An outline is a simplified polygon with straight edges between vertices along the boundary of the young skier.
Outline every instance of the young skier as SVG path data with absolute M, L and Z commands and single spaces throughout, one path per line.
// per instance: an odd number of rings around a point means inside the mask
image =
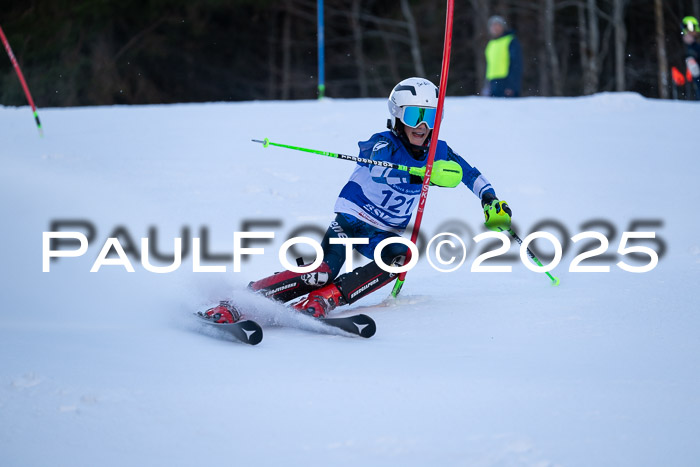
M 412 167 L 411 173 L 360 162 L 341 191 L 335 205 L 336 218 L 330 225 L 321 244 L 324 255 L 322 264 L 312 272 L 303 274 L 287 271 L 277 273 L 249 284 L 250 289 L 277 301 L 286 302 L 307 294 L 308 296 L 294 305 L 295 309 L 321 319 L 335 307 L 354 302 L 391 282 L 397 275 L 383 270 L 373 261 L 348 273 L 338 276 L 346 258 L 346 245 L 329 243 L 331 238 L 367 238 L 369 243 L 354 246 L 365 257 L 373 260 L 375 247 L 384 239 L 401 235 L 407 226 L 418 203 L 430 144 L 437 144 L 430 182 L 434 185 L 453 188 L 462 182 L 480 199 L 488 219 L 487 226 L 500 230 L 510 227 L 511 210 L 505 202 L 497 199 L 494 189 L 484 176 L 457 154 L 443 141 L 432 141 L 431 137 L 436 117 L 439 89 L 430 81 L 420 78 L 409 78 L 398 83 L 389 96 L 388 104 L 390 116 L 387 124 L 390 131 L 374 134 L 370 139 L 359 144 L 361 158 L 394 163 Z M 403 244 L 393 243 L 383 249 L 381 257 L 385 264 L 397 266 L 404 264 L 408 248 Z M 234 322 L 238 313 L 230 303 L 224 302 L 204 314 L 219 323 Z

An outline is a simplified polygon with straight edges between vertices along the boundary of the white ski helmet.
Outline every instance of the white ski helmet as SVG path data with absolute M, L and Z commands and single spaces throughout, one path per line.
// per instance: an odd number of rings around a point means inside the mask
M 410 123 L 416 123 L 416 121 L 406 122 L 404 118 L 404 114 L 406 107 L 417 107 L 425 109 L 437 109 L 438 99 L 438 88 L 430 81 L 423 78 L 413 77 L 404 80 L 397 84 L 390 94 L 388 101 L 388 105 L 390 116 L 388 124 L 391 130 L 396 130 L 396 119 L 409 126 L 416 127 Z M 427 122 L 430 129 L 434 128 L 434 111 L 432 122 Z

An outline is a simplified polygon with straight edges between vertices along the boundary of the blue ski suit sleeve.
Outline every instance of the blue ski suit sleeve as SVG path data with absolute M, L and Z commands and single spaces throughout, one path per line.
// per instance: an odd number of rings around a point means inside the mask
M 455 152 L 443 141 L 439 141 L 436 153 L 436 160 L 443 159 L 457 162 L 462 168 L 463 172 L 462 181 L 480 200 L 486 192 L 496 197 L 495 189 L 476 167 L 472 167 L 468 162 Z M 360 157 L 380 161 L 395 161 L 395 154 L 398 149 L 397 145 L 402 144 L 389 136 L 376 135 L 368 141 L 359 143 L 360 149 Z M 360 162 L 358 164 L 369 168 L 371 179 L 377 183 L 388 185 L 420 183 L 420 177 L 411 177 L 408 172 L 397 169 L 382 167 Z M 395 162 L 407 164 L 418 167 L 425 164 L 414 160 L 403 160 Z
M 462 183 L 466 185 L 480 200 L 485 193 L 489 193 L 495 197 L 496 197 L 495 191 L 488 180 L 486 179 L 476 167 L 472 167 L 468 162 L 456 153 L 447 145 L 446 159 L 457 162 L 462 168 L 463 172 Z
M 396 150 L 396 143 L 389 139 L 379 135 L 372 138 L 368 141 L 359 143 L 360 149 L 360 157 L 377 161 L 388 161 L 392 160 L 392 155 Z M 410 174 L 406 171 L 384 167 L 376 166 L 365 163 L 358 163 L 369 167 L 371 177 L 373 181 L 382 184 L 410 183 Z

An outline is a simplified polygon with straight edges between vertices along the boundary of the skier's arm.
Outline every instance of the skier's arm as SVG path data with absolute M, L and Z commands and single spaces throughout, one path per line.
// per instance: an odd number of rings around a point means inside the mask
M 510 226 L 512 211 L 506 202 L 498 199 L 494 190 L 490 183 L 480 172 L 477 168 L 469 165 L 462 157 L 455 153 L 448 146 L 448 159 L 456 162 L 463 168 L 463 173 L 462 182 L 480 199 L 486 220 L 485 224 L 487 228 L 496 231 L 501 231 L 508 230 Z
M 396 149 L 393 142 L 379 135 L 374 135 L 370 140 L 359 143 L 360 150 L 359 157 L 369 159 L 376 161 L 392 161 L 392 155 Z M 358 161 L 358 165 L 368 166 L 372 179 L 377 183 L 386 184 L 409 183 L 413 183 L 408 172 L 384 167 L 366 164 Z
M 442 187 L 453 188 L 460 184 L 463 174 L 462 168 L 456 161 L 450 160 L 434 160 L 431 171 L 430 184 Z M 427 166 L 421 167 L 412 167 L 410 171 L 412 183 L 417 184 L 422 184 L 425 177 Z
M 397 169 L 382 168 L 375 166 L 370 168 L 370 173 L 374 182 L 385 184 L 407 183 L 414 184 L 422 184 L 426 171 L 426 167 L 411 167 L 409 172 Z M 442 160 L 438 160 L 434 162 L 431 173 L 431 185 L 451 188 L 456 187 L 462 179 L 462 167 L 454 161 Z
M 382 184 L 422 184 L 425 171 L 425 167 L 419 168 L 412 166 L 410 172 L 404 170 L 388 168 L 379 166 L 369 166 L 370 174 L 374 182 Z M 435 185 L 453 187 L 457 185 L 461 176 L 461 168 L 453 165 L 442 167 L 440 163 L 446 164 L 449 161 L 437 161 L 433 168 L 433 175 L 430 180 Z M 374 146 L 369 158 L 376 161 L 389 161 L 393 158 L 391 156 L 395 149 L 392 144 L 384 145 L 380 145 L 379 143 Z M 459 172 L 456 176 L 457 180 L 453 180 L 455 177 L 455 170 Z
M 386 184 L 422 184 L 425 173 L 427 167 L 411 167 L 409 171 L 378 166 L 368 166 L 370 175 L 375 183 Z M 456 187 L 463 176 L 462 166 L 454 160 L 436 160 L 433 164 L 431 175 L 431 185 L 446 187 Z M 385 139 L 374 139 L 360 145 L 360 157 L 368 158 L 374 161 L 391 161 L 396 148 L 391 142 Z
M 484 203 L 484 196 L 491 198 L 496 199 L 496 193 L 490 182 L 485 178 L 477 168 L 470 165 L 460 156 L 453 151 L 448 147 L 447 159 L 456 162 L 462 167 L 462 181 L 482 202 L 482 206 Z
M 408 172 L 397 169 L 394 169 L 376 166 L 370 166 L 370 174 L 375 182 L 383 184 L 413 183 L 412 177 Z

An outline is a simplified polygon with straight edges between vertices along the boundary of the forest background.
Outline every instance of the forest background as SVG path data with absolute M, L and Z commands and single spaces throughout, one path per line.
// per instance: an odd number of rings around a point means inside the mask
M 0 21 L 21 66 L 38 107 L 219 101 L 312 99 L 318 96 L 317 0 L 46 0 L 0 1 Z M 521 40 L 524 59 L 523 96 L 576 96 L 608 91 L 634 91 L 648 97 L 668 98 L 673 94 L 670 70 L 674 65 L 684 72 L 684 48 L 681 38 L 681 18 L 689 14 L 700 18 L 700 0 L 456 0 L 452 57 L 448 86 L 449 95 L 478 95 L 483 86 L 485 70 L 484 49 L 488 39 L 486 23 L 490 15 L 503 15 Z M 408 76 L 424 76 L 438 83 L 442 55 L 446 2 L 434 0 L 324 0 L 326 96 L 338 98 L 386 97 L 395 83 Z M 8 57 L 0 53 L 0 106 L 27 105 Z

